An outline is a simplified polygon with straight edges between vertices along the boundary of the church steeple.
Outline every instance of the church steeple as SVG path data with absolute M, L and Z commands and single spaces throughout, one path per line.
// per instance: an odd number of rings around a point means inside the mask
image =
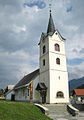
M 50 16 L 48 25 L 47 32 L 48 33 L 52 32 L 53 34 L 55 32 L 55 28 L 54 24 L 51 13 L 51 9 L 50 11 Z

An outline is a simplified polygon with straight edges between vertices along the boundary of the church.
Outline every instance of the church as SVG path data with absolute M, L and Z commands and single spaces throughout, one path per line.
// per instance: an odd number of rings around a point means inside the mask
M 51 10 L 50 9 L 50 14 L 48 26 L 47 31 L 46 33 L 42 33 L 41 36 L 40 41 L 38 45 L 39 45 L 40 51 L 39 66 L 40 68 L 25 76 L 16 84 L 14 88 L 6 93 L 6 100 L 24 101 L 30 102 L 45 103 L 67 103 L 69 102 L 69 98 L 68 81 L 68 75 L 66 61 L 65 47 L 65 43 L 66 39 L 62 37 L 62 36 L 56 28 L 55 30 L 55 27 L 52 16 Z

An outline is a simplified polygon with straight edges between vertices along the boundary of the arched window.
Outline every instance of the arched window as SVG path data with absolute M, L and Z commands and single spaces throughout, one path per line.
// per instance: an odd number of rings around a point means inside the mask
M 64 98 L 64 96 L 63 92 L 59 91 L 58 91 L 56 95 L 57 98 Z
M 56 64 L 59 64 L 60 66 L 60 59 L 58 57 L 56 60 Z
M 28 87 L 28 97 L 29 95 L 30 89 Z
M 43 49 L 43 54 L 46 52 L 46 48 L 44 44 Z
M 43 66 L 45 66 L 45 59 L 43 59 Z
M 60 51 L 60 47 L 59 44 L 55 44 L 55 49 L 56 51 Z

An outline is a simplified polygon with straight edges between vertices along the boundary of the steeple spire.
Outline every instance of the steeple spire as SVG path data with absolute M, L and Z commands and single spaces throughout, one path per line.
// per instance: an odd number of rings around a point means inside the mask
M 48 33 L 53 32 L 54 34 L 55 28 L 54 24 L 51 13 L 51 8 L 50 10 L 50 16 L 48 25 L 47 32 Z

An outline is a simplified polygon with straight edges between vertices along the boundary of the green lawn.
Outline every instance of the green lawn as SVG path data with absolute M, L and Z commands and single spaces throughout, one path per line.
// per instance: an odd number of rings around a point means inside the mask
M 14 102 L 2 100 L 0 100 L 0 120 L 52 120 L 46 116 L 42 113 L 40 109 L 33 105 L 29 103 L 18 102 Z

